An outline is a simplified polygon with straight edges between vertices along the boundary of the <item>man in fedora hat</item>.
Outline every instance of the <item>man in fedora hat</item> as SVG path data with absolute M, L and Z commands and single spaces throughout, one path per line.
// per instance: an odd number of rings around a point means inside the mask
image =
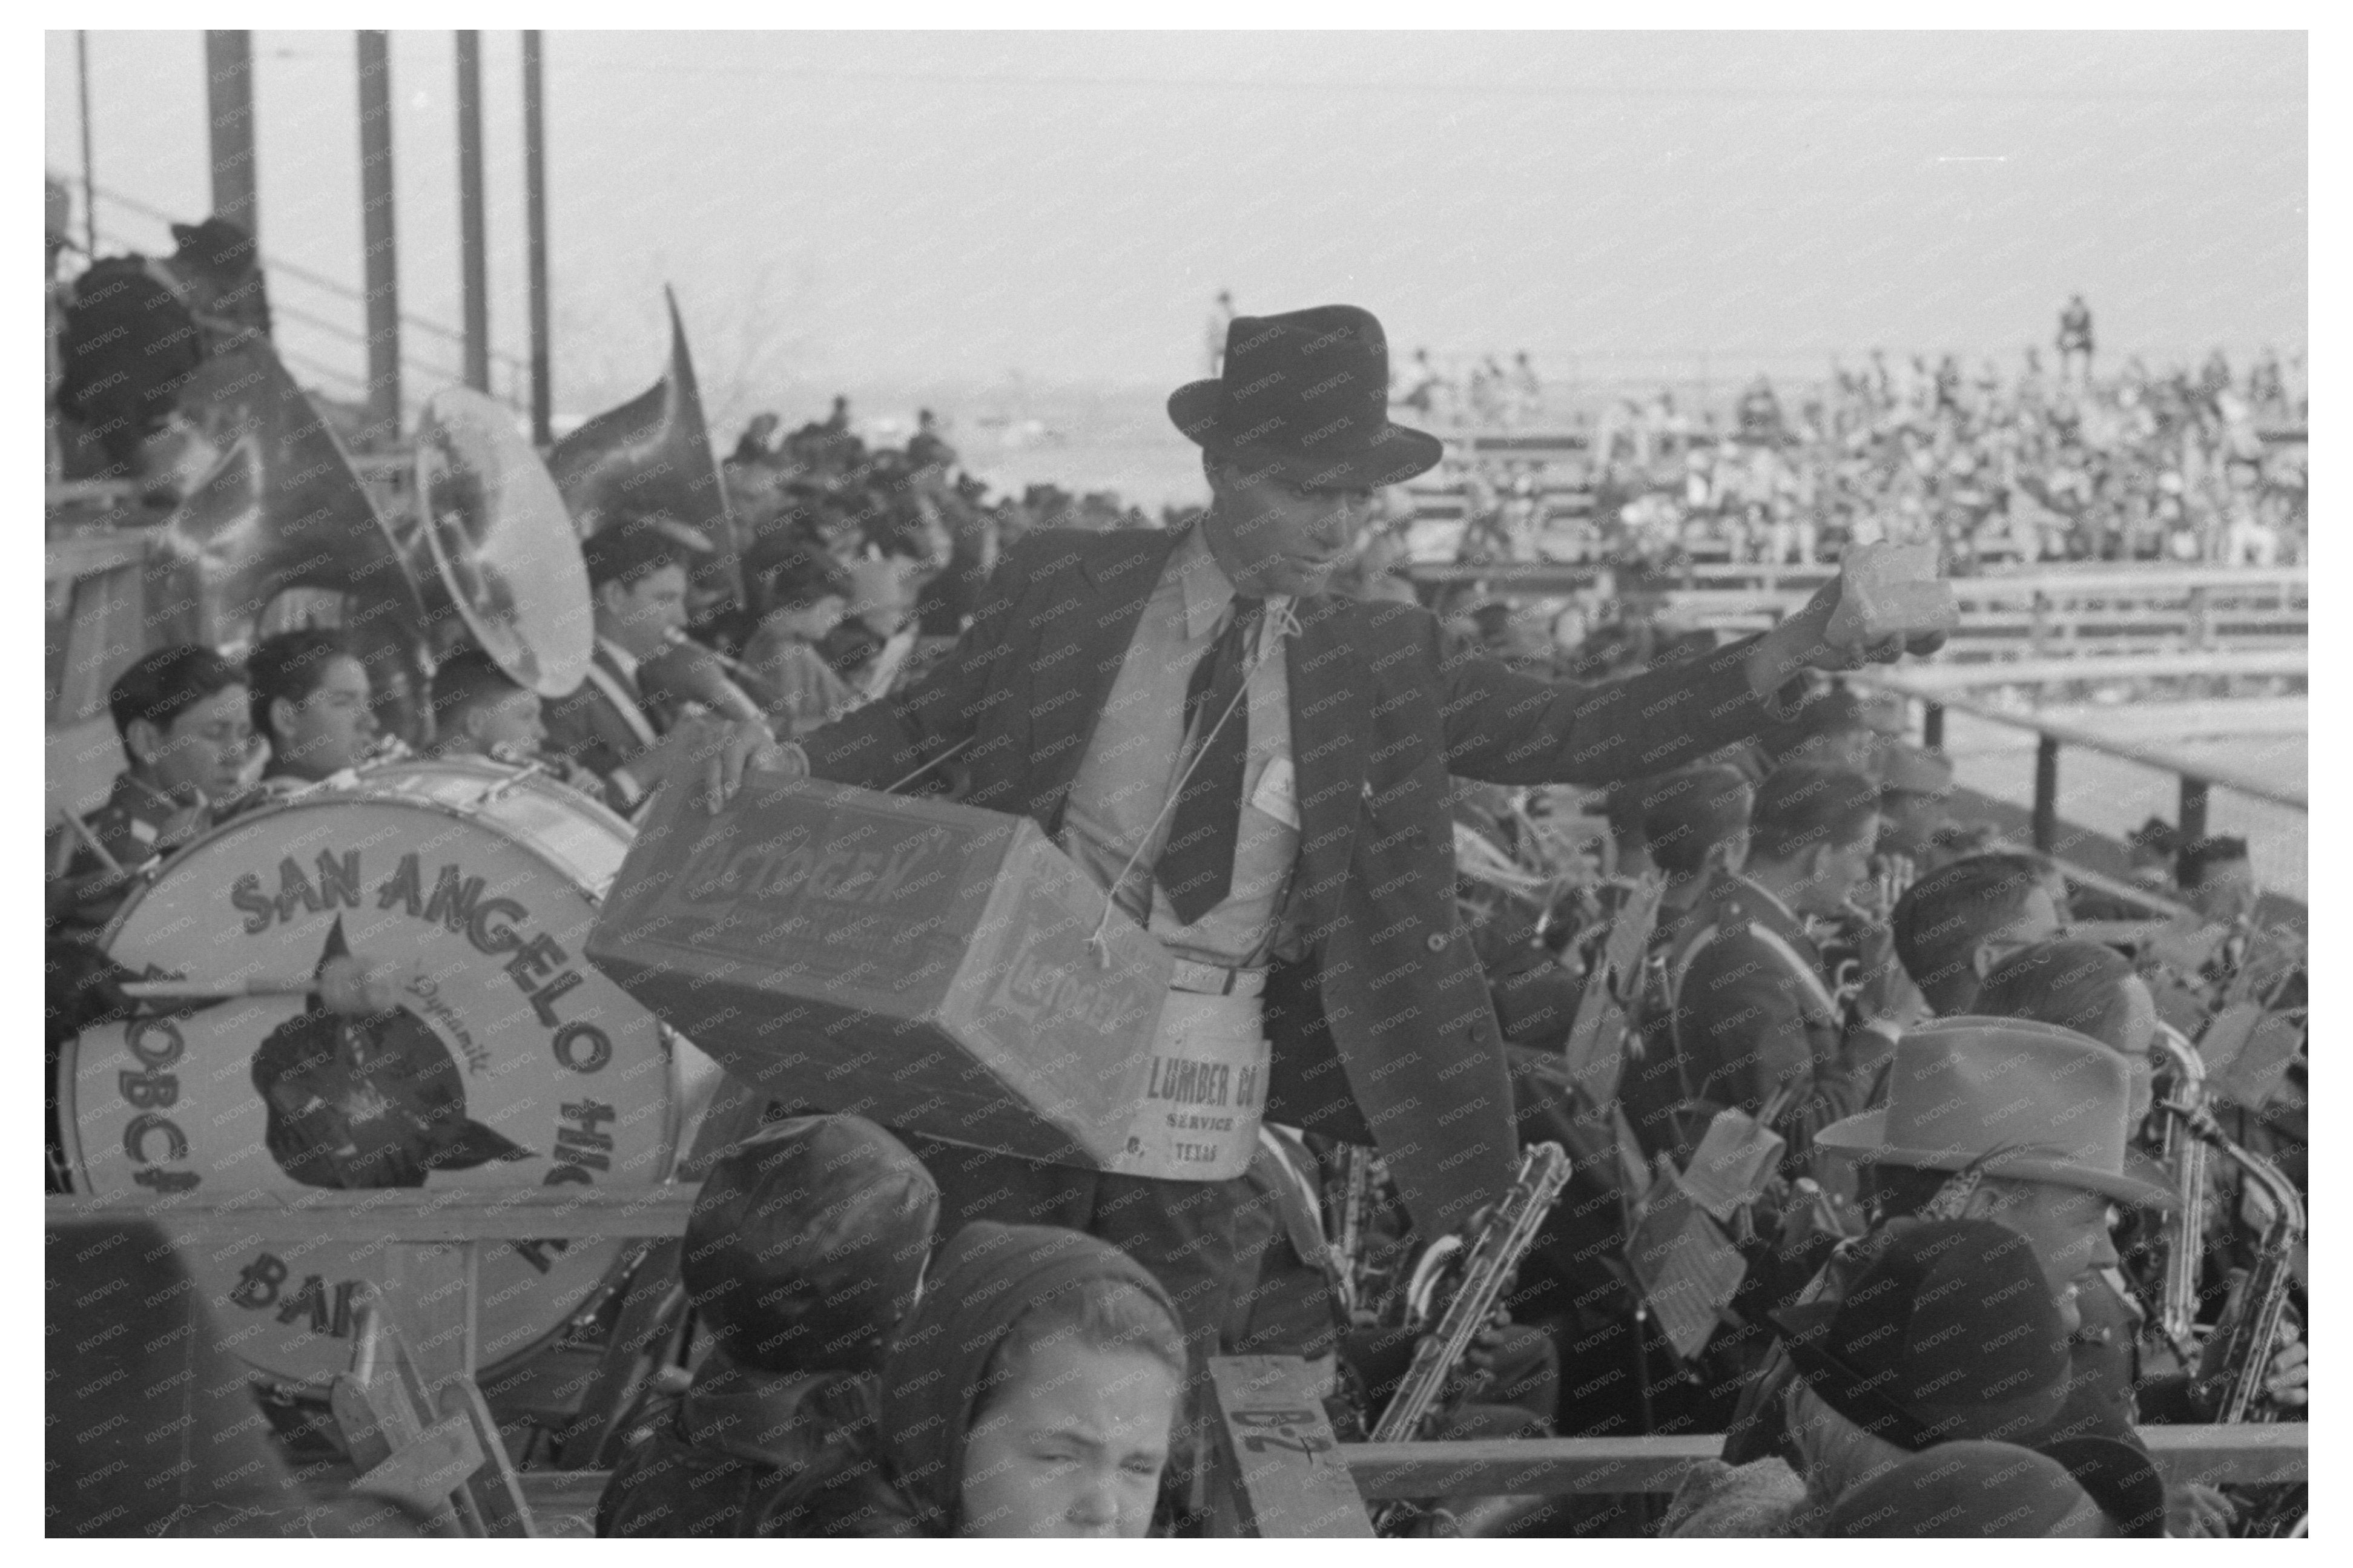
M 2070 1472 L 2079 1464 L 2102 1479 L 2100 1502 L 2126 1533 L 2157 1534 L 2164 1512 L 2162 1490 L 2145 1455 L 2096 1438 L 2053 1446 L 2049 1436 L 2064 1406 L 2068 1369 L 2067 1336 L 2031 1247 L 2023 1237 L 1989 1220 L 1970 1219 L 1918 1223 L 1891 1237 L 1843 1297 L 1791 1307 L 1775 1315 L 1796 1373 L 1783 1397 L 1803 1480 L 1802 1503 L 1792 1498 L 1781 1461 L 1768 1458 L 1736 1470 L 1710 1465 L 1677 1501 L 1688 1518 L 1675 1534 L 1707 1534 L 1711 1510 L 1745 1533 L 1761 1533 L 1743 1500 L 1757 1496 L 1777 1475 L 1795 1526 L 1845 1507 L 1848 1500 L 1916 1454 L 1989 1442 L 2043 1449 Z
M 1798 1304 L 1839 1299 L 1876 1254 L 1917 1220 L 1982 1216 L 2017 1232 L 2031 1245 L 2070 1339 L 2070 1379 L 2065 1408 L 2052 1436 L 2104 1436 L 2134 1440 L 2133 1389 L 2081 1334 L 2080 1280 L 2117 1262 L 2106 1219 L 2112 1204 L 2163 1210 L 2174 1201 L 2162 1169 L 2127 1145 L 2130 1073 L 2121 1054 L 2073 1030 L 2038 1022 L 1964 1016 L 1907 1030 L 1893 1053 L 1886 1104 L 1820 1130 L 1814 1147 L 1846 1156 L 1866 1168 L 1874 1219 L 1869 1235 L 1841 1247 L 1801 1294 Z M 1742 1394 L 1725 1451 L 1736 1462 L 1764 1456 L 1781 1446 L 1780 1392 L 1791 1370 L 1788 1348 L 1780 1344 Z
M 1795 699 L 1800 671 L 1900 658 L 1902 639 L 1844 651 L 1827 639 L 1836 584 L 1771 631 L 1697 660 L 1604 686 L 1546 682 L 1466 652 L 1416 605 L 1352 602 L 1325 592 L 1379 490 L 1438 463 L 1440 441 L 1388 419 L 1388 350 L 1379 321 L 1356 306 L 1329 306 L 1231 322 L 1219 378 L 1182 385 L 1168 400 L 1172 420 L 1200 448 L 1210 506 L 1182 531 L 1039 531 L 1008 552 L 970 629 L 922 681 L 789 744 L 761 744 L 739 731 L 705 773 L 708 803 L 733 794 L 747 766 L 880 788 L 958 751 L 970 805 L 1029 816 L 1176 962 L 1174 984 L 1271 1048 L 1264 1118 L 1381 1151 L 1418 1230 L 1433 1237 L 1459 1227 L 1509 1184 L 1518 1154 L 1503 1045 L 1476 957 L 1457 924 L 1449 805 L 1454 775 L 1508 784 L 1611 781 L 1661 773 L 1757 731 Z M 952 1168 L 942 1233 L 980 1217 L 1061 1223 L 1114 1238 L 1157 1273 L 1179 1304 L 1197 1348 L 1209 1347 L 1226 1311 L 1242 1184 L 1130 1178 L 917 1142 Z

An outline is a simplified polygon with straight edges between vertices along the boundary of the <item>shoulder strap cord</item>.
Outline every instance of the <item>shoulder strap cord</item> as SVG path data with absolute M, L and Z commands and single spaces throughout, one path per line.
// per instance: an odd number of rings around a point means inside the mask
M 596 658 L 592 658 L 586 671 L 588 679 L 617 710 L 645 750 L 651 750 L 658 742 L 659 739 L 637 702 L 633 700 L 616 674 Z

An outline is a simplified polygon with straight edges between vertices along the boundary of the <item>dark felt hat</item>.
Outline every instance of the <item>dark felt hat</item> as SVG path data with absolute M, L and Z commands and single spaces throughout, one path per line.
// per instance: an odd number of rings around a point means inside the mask
M 2050 1458 L 2006 1442 L 1964 1441 L 1940 1445 L 1894 1466 L 1838 1497 L 1820 1533 L 1827 1538 L 2041 1538 L 2078 1533 L 2068 1526 L 2078 1518 L 2097 1522 L 2084 1506 L 2087 1495 L 2063 1466 Z
M 1967 1439 L 2023 1442 L 2048 1427 L 2063 1405 L 2069 1366 L 2065 1331 L 2041 1267 L 2025 1237 L 1989 1221 L 1970 1219 L 1921 1223 L 1897 1231 L 1842 1299 L 1791 1307 L 1774 1315 L 1792 1360 L 1811 1391 L 1862 1429 L 1914 1452 L 1937 1443 Z
M 1957 1172 L 1976 1166 L 1989 1174 L 2083 1188 L 2139 1207 L 2169 1208 L 2177 1201 L 2161 1168 L 2128 1144 L 2129 1066 L 2119 1052 L 2074 1030 L 2029 1020 L 1962 1016 L 1931 1022 L 1905 1032 L 1895 1048 L 1885 1104 L 1831 1124 L 1816 1134 L 1814 1144 L 1862 1163 Z
M 881 1363 L 881 1340 L 913 1304 L 936 1220 L 939 1193 L 928 1172 L 907 1149 L 881 1128 L 851 1114 L 795 1118 L 767 1126 L 723 1154 L 705 1178 L 685 1232 L 681 1274 L 697 1310 L 711 1321 L 724 1348 L 738 1362 L 778 1371 L 871 1370 Z
M 2166 1507 L 2165 1482 L 2147 1452 L 2114 1436 L 2081 1436 L 2041 1445 L 2038 1451 L 2060 1463 L 2116 1525 L 2119 1535 L 2129 1538 L 2162 1538 Z
M 1168 399 L 1169 416 L 1187 438 L 1207 448 L 1279 473 L 1292 482 L 1312 489 L 1361 489 L 1399 483 L 1437 465 L 1443 453 L 1439 439 L 1424 432 L 1394 424 L 1388 417 L 1388 362 L 1385 335 L 1377 319 L 1359 307 L 1333 305 L 1264 317 L 1236 317 L 1229 325 L 1220 378 L 1193 382 L 1178 388 Z

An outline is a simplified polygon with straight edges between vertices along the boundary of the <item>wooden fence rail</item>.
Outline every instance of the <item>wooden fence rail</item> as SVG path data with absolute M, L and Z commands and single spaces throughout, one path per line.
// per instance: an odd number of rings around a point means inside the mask
M 430 1389 L 458 1372 L 472 1376 L 477 1254 L 480 1243 L 561 1234 L 575 1238 L 636 1238 L 682 1235 L 698 1188 L 681 1184 L 648 1193 L 324 1192 L 291 1196 L 273 1193 L 136 1204 L 74 1196 L 46 1199 L 47 1224 L 152 1222 L 180 1247 L 326 1238 L 385 1246 L 385 1304 L 417 1349 L 423 1385 Z M 1332 1496 L 1337 1465 L 1365 1503 L 1408 1498 L 1671 1492 L 1694 1463 L 1718 1455 L 1720 1436 L 1335 1445 L 1314 1401 L 1298 1395 L 1305 1368 L 1285 1358 L 1251 1358 L 1215 1363 L 1224 1427 L 1222 1521 L 1235 1533 L 1366 1534 L 1365 1521 Z M 2307 1428 L 2302 1424 L 2146 1428 L 2147 1445 L 2168 1481 L 2253 1484 L 2308 1479 Z M 535 1515 L 568 1517 L 576 1534 L 607 1479 L 604 1470 L 528 1472 L 519 1478 Z

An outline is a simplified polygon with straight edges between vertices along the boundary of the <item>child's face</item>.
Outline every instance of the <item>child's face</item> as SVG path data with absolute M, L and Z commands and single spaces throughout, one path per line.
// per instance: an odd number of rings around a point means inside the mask
M 142 721 L 133 722 L 138 737 L 132 749 L 159 789 L 177 798 L 191 785 L 216 800 L 236 795 L 253 740 L 248 711 L 248 688 L 238 685 L 224 689 L 184 710 L 158 732 Z
M 961 1498 L 962 1534 L 986 1538 L 1143 1538 L 1151 1520 L 1180 1391 L 1176 1376 L 1154 1357 L 1133 1352 L 1104 1352 L 1065 1341 L 1038 1346 L 1027 1355 L 1021 1373 L 1000 1392 L 966 1435 Z

